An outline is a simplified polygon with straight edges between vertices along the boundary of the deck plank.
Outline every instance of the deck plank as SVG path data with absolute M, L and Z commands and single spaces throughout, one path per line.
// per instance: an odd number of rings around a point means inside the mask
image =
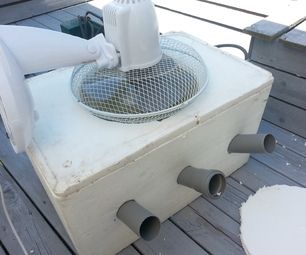
M 56 230 L 72 249 L 73 245 L 60 220 L 39 179 L 34 170 L 32 165 L 25 153 L 15 154 L 6 136 L 3 124 L 0 117 L 0 162 L 2 162 L 18 184 L 31 199 L 39 209 L 44 216 Z
M 283 35 L 282 36 L 280 39 L 285 45 L 301 49 L 302 50 L 306 50 L 306 20 L 299 25 L 294 28 L 287 33 Z
M 211 203 L 219 210 L 226 214 L 234 220 L 239 223 L 240 223 L 240 219 L 239 208 L 240 208 L 242 203 L 246 201 L 248 197 L 254 193 L 254 192 L 250 190 L 244 186 L 238 183 L 233 179 L 229 177 L 228 179 L 227 177 L 227 186 L 224 193 L 222 197 L 218 199 L 209 199 L 210 203 Z
M 140 253 L 138 253 L 136 249 L 132 246 L 128 246 L 128 247 L 119 252 L 117 255 L 140 255 Z
M 141 253 L 146 255 L 165 254 L 186 255 L 184 254 L 201 255 L 207 255 L 207 253 L 198 245 L 188 237 L 172 223 L 168 220 L 161 225 L 161 231 L 158 237 L 152 241 L 148 242 L 141 240 L 136 241 L 134 245 Z
M 290 150 L 296 153 L 305 157 L 306 157 L 306 139 L 294 134 L 291 132 L 281 128 L 273 124 L 266 121 L 262 121 L 260 126 L 259 128 L 259 132 L 264 133 L 270 133 L 274 135 L 276 137 L 278 144 L 280 144 L 289 150 Z
M 251 60 L 264 65 L 270 66 L 281 71 L 292 74 L 296 76 L 306 78 L 306 71 L 304 67 L 306 65 L 306 61 L 305 56 L 306 56 L 305 51 L 297 49 L 298 48 L 289 47 L 285 45 L 280 40 L 276 40 L 270 41 L 260 39 L 253 37 L 251 42 L 250 55 Z
M 280 4 L 275 9 L 275 4 L 272 0 L 269 5 L 269 3 L 266 5 L 272 7 L 270 14 L 266 18 L 262 20 L 257 22 L 251 26 L 246 28 L 245 31 L 250 34 L 256 37 L 271 41 L 282 35 L 301 23 L 305 20 L 306 16 L 304 11 L 305 7 L 305 3 L 302 1 L 286 1 Z
M 92 12 L 101 17 L 102 17 L 102 12 L 101 8 L 98 8 L 91 4 L 93 2 L 88 2 L 90 3 L 85 3 L 70 7 L 71 8 L 64 9 L 64 11 L 76 17 L 79 16 L 84 16 L 88 11 Z M 91 15 L 88 16 L 94 21 L 100 24 L 101 22 L 101 20 Z M 105 2 L 107 1 L 102 1 Z
M 19 21 L 14 24 L 18 25 L 23 26 L 28 26 L 40 28 L 49 29 L 49 28 L 42 24 L 30 18 L 31 19 L 27 19 L 20 21 Z
M 65 21 L 70 20 L 76 17 L 76 16 L 69 13 L 65 11 L 65 9 L 61 10 L 59 10 L 51 12 L 46 15 L 48 15 L 62 22 Z
M 0 255 L 7 255 L 7 254 L 3 249 L 1 245 L 0 246 Z
M 277 3 L 277 9 L 274 1 L 259 0 L 255 1 L 235 0 L 198 0 L 201 1 L 207 2 L 209 3 L 219 5 L 230 8 L 238 10 L 244 12 L 246 12 L 261 16 L 268 16 L 272 14 L 281 10 L 283 11 L 284 9 L 289 7 L 295 4 L 291 2 L 298 2 L 299 0 L 292 1 L 288 0 L 278 0 Z M 304 0 L 300 1 L 301 2 Z
M 296 134 L 306 138 L 306 111 L 299 107 L 294 106 L 270 96 L 268 100 L 266 108 L 264 113 L 263 118 L 268 121 L 274 123 L 279 126 L 289 130 Z
M 165 8 L 169 10 L 190 16 L 194 18 L 203 20 L 231 29 L 242 32 L 247 27 L 261 20 L 263 18 L 258 16 L 223 7 L 214 5 L 207 3 L 199 1 L 193 0 L 186 1 L 164 0 L 155 0 L 153 1 L 157 6 Z
M 271 11 L 268 7 L 270 6 L 268 1 L 264 0 L 257 0 L 256 2 L 252 1 L 238 0 L 197 0 L 204 2 L 216 5 L 221 6 L 232 9 L 237 10 L 242 12 L 246 12 L 252 14 L 263 17 L 268 16 Z
M 191 203 L 189 206 L 196 211 L 196 213 L 200 215 L 202 217 L 217 229 L 227 236 L 237 244 L 241 246 L 240 238 L 239 236 L 239 232 L 240 224 L 235 221 L 230 217 L 226 214 L 220 210 L 207 200 L 201 197 Z
M 65 10 L 62 10 L 76 17 L 80 15 L 81 16 L 82 16 L 86 14 L 86 10 L 84 7 L 82 8 L 83 7 L 81 6 L 85 4 L 81 4 L 73 6 L 63 9 Z
M 304 78 L 295 76 L 295 75 L 280 71 L 271 67 L 254 62 L 251 62 L 263 68 L 272 73 L 274 77 L 274 81 L 271 92 L 271 96 L 306 110 L 306 79 Z
M 274 153 L 270 154 L 256 154 L 252 155 L 253 158 L 271 168 L 275 171 L 297 183 L 301 186 L 306 187 L 306 158 L 303 157 L 283 147 L 284 146 L 277 145 Z
M 5 251 L 3 250 L 1 246 L 0 247 L 0 255 L 6 255 Z
M 283 184 L 291 186 L 298 186 L 298 183 L 291 180 L 276 172 L 269 167 L 264 165 L 252 158 L 251 157 L 247 164 L 242 167 L 233 173 L 231 177 L 243 185 L 255 192 L 260 188 L 277 184 Z
M 43 15 L 38 16 L 31 18 L 34 20 L 45 26 L 50 29 L 53 30 L 57 31 L 61 31 L 60 26 L 61 22 L 57 19 L 47 14 L 45 14 Z
M 185 32 L 194 36 L 202 40 L 207 42 L 212 45 L 221 44 L 231 43 L 240 45 L 246 49 L 248 49 L 250 42 L 250 36 L 236 31 L 227 29 L 221 26 L 216 25 L 200 20 L 195 19 L 184 15 L 179 14 L 166 10 L 160 8 L 156 8 L 156 11 L 159 23 L 160 31 L 164 33 L 171 31 L 180 31 Z M 233 51 L 228 51 L 233 54 Z
M 71 254 L 70 252 L 60 239 L 53 231 L 33 205 L 2 166 L 0 166 L 0 184 L 2 188 L 4 198 L 4 202 L 12 222 L 24 245 L 29 254 L 36 253 L 36 254 L 61 255 Z M 18 244 L 9 224 L 5 216 L 3 206 L 1 206 L 0 213 L 0 239 L 10 254 L 18 255 L 19 254 L 24 254 L 21 248 Z
M 25 1 L 17 5 L 12 5 L 0 8 L 0 24 L 5 24 L 13 22 L 24 19 L 30 18 L 34 16 L 42 14 L 76 4 L 87 1 L 88 0 L 43 0 L 45 1 L 37 0 L 30 1 Z
M 200 246 L 211 254 L 221 254 L 234 255 L 245 254 L 242 248 L 227 236 L 217 229 L 206 220 L 199 215 L 190 207 L 186 207 L 171 217 L 171 220 L 187 234 L 191 238 L 197 242 Z

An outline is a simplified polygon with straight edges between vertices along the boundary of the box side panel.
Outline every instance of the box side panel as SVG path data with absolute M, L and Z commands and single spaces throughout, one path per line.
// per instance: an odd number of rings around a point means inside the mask
M 229 175 L 248 161 L 249 154 L 228 154 L 227 149 L 229 143 L 236 134 L 243 133 L 256 133 L 262 116 L 270 88 L 269 87 L 221 113 L 216 115 L 206 122 L 200 124 L 194 128 L 134 161 L 122 168 L 100 179 L 66 198 L 50 197 L 56 208 L 80 254 L 114 254 L 138 238 L 126 225 L 116 218 L 116 213 L 119 207 L 127 200 L 134 199 L 140 204 L 155 214 L 163 221 L 198 197 L 200 194 L 176 183 L 177 177 L 182 169 L 189 165 L 200 168 L 218 169 Z

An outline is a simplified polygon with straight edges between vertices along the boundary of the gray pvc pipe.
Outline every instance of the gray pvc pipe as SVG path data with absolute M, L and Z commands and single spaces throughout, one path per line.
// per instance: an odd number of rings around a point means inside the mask
M 160 220 L 154 215 L 146 209 L 144 208 L 135 201 L 131 200 L 126 202 L 121 206 L 117 212 L 117 217 L 131 229 L 135 233 L 144 240 L 149 241 L 154 239 L 158 235 L 160 228 Z
M 218 170 L 212 170 L 200 169 L 189 166 L 184 168 L 179 175 L 177 180 L 178 184 L 180 184 L 196 190 L 197 191 L 207 196 L 207 197 L 215 199 L 220 197 L 224 191 L 226 186 L 226 182 L 224 174 Z
M 266 152 L 270 153 L 274 151 L 275 147 L 276 141 L 273 135 L 269 134 L 239 134 L 233 138 L 229 145 L 228 150 L 229 153 L 264 153 Z

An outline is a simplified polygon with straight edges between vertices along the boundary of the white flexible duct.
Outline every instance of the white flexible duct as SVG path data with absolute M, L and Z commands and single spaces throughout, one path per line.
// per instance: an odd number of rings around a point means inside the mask
M 118 65 L 118 56 L 115 47 L 111 44 L 107 42 L 102 34 L 100 34 L 89 40 L 84 39 L 59 32 L 44 29 L 21 26 L 14 26 L 0 25 L 0 38 L 8 47 L 17 60 L 24 74 L 39 72 L 61 67 L 70 66 L 86 62 L 96 61 L 99 67 L 104 67 L 111 68 Z
M 111 44 L 106 42 L 104 36 L 100 34 L 93 38 L 88 40 L 62 33 L 38 28 L 0 25 L 0 113 L 12 145 L 16 153 L 25 151 L 32 138 L 32 131 L 35 118 L 35 114 L 31 96 L 24 82 L 24 74 L 38 72 L 66 66 L 70 66 L 86 62 L 96 61 L 99 67 L 114 68 L 119 62 L 115 47 Z

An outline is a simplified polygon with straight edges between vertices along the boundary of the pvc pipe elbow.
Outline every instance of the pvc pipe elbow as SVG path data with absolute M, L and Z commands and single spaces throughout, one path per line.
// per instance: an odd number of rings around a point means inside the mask
M 226 180 L 224 175 L 221 171 L 217 170 L 213 170 L 199 169 L 189 166 L 184 168 L 179 175 L 177 180 L 178 184 L 180 184 L 193 189 L 201 193 L 210 198 L 216 199 L 220 197 L 224 192 L 226 185 Z
M 228 148 L 228 152 L 231 153 L 271 153 L 275 150 L 276 141 L 273 135 L 271 134 L 237 134 L 231 141 Z

